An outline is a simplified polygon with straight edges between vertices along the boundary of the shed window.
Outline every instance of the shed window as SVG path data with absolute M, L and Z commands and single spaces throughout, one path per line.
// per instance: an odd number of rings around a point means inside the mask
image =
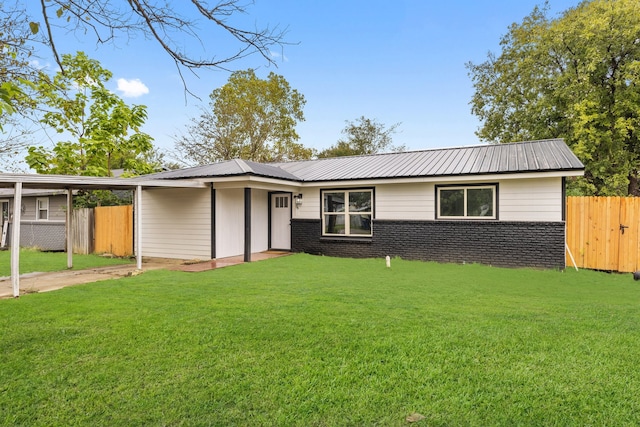
M 49 218 L 49 199 L 47 198 L 37 198 L 36 201 L 36 219 L 39 220 L 48 220 Z
M 327 190 L 322 192 L 322 214 L 323 235 L 358 236 L 372 236 L 372 228 L 371 223 L 372 219 L 373 193 L 372 189 L 357 189 L 355 190 Z
M 437 187 L 438 213 L 438 218 L 447 219 L 458 219 L 462 218 L 475 219 L 496 219 L 496 185 L 484 185 L 480 186 L 466 186 L 444 187 Z

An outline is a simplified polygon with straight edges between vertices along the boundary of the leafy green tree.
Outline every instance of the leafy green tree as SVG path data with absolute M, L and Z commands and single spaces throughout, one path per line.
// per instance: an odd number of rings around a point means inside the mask
M 253 69 L 232 73 L 227 83 L 223 86 L 214 90 L 210 96 L 211 111 L 205 111 L 187 127 L 187 133 L 176 139 L 176 150 L 186 159 L 197 164 L 205 164 L 237 158 L 262 162 L 305 159 L 312 157 L 313 151 L 296 142 L 299 138 L 295 128 L 298 122 L 304 120 L 303 109 L 305 102 L 304 96 L 290 86 L 284 77 L 271 72 L 266 79 L 258 78 Z
M 345 156 L 374 154 L 391 151 L 403 151 L 407 148 L 403 145 L 394 147 L 392 135 L 396 133 L 396 129 L 400 126 L 399 122 L 388 127 L 374 119 L 370 119 L 362 116 L 354 121 L 346 121 L 347 125 L 342 131 L 346 139 L 341 139 L 334 145 L 329 148 L 322 151 L 318 154 L 318 158 L 324 158 Z
M 562 137 L 585 164 L 585 177 L 573 183 L 573 191 L 583 194 L 604 195 L 639 195 L 638 174 L 640 166 L 640 3 L 636 0 L 592 0 L 583 2 L 554 19 L 548 19 L 546 8 L 536 8 L 519 24 L 513 24 L 502 39 L 500 56 L 489 54 L 487 61 L 479 64 L 466 64 L 476 90 L 471 103 L 473 112 L 482 122 L 477 134 L 482 140 L 498 143 L 526 140 Z
M 29 111 L 34 108 L 33 100 L 28 94 L 37 75 L 37 71 L 29 64 L 33 49 L 29 47 L 32 40 L 32 35 L 28 28 L 28 22 L 25 14 L 19 11 L 12 10 L 0 1 L 0 130 L 3 134 L 0 140 L 0 171 L 11 167 L 12 161 L 26 146 L 29 141 L 27 128 L 18 126 L 19 120 Z
M 44 73 L 38 85 L 39 100 L 47 109 L 41 121 L 61 134 L 70 136 L 70 140 L 58 142 L 52 150 L 41 147 L 30 147 L 26 159 L 28 165 L 39 173 L 96 176 L 110 176 L 113 169 L 122 168 L 129 174 L 142 174 L 154 172 L 157 168 L 156 164 L 147 162 L 144 156 L 153 149 L 152 138 L 140 129 L 147 117 L 145 105 L 129 106 L 115 94 L 106 88 L 105 84 L 112 76 L 111 72 L 101 67 L 98 61 L 89 58 L 82 52 L 78 52 L 75 56 L 63 54 L 62 61 L 65 71 L 60 71 L 50 80 Z

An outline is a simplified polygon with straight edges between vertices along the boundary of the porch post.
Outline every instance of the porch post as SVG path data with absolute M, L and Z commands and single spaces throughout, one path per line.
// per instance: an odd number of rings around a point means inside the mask
M 135 210 L 134 214 L 135 222 L 134 230 L 135 230 L 134 236 L 137 268 L 138 270 L 142 270 L 142 234 L 141 230 L 142 226 L 142 186 L 138 185 L 135 191 Z
M 216 259 L 216 220 L 215 222 L 216 216 L 216 189 L 214 188 L 212 182 L 210 195 L 211 199 L 210 208 L 211 215 L 210 219 L 211 233 L 210 239 L 211 237 L 211 259 Z
M 73 266 L 73 232 L 72 234 L 73 226 L 73 219 L 72 221 L 73 213 L 73 192 L 71 188 L 67 188 L 67 193 L 66 232 L 66 239 L 67 261 L 67 268 L 71 269 Z
M 19 282 L 20 271 L 19 266 L 20 242 L 20 235 L 22 196 L 22 182 L 15 182 L 13 216 L 11 226 L 11 278 L 13 290 L 13 297 L 19 297 L 20 293 Z
M 251 188 L 245 188 L 244 191 L 244 262 L 251 262 Z

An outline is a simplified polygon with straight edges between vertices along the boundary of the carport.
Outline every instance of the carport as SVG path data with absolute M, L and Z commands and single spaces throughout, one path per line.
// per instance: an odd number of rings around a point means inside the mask
M 26 188 L 43 190 L 48 189 L 67 190 L 66 228 L 67 268 L 73 268 L 72 220 L 73 202 L 73 190 L 134 190 L 134 240 L 137 268 L 142 270 L 142 250 L 143 244 L 141 236 L 142 225 L 142 189 L 147 188 L 169 187 L 174 188 L 205 188 L 208 184 L 192 180 L 168 180 L 152 179 L 143 177 L 131 178 L 92 177 L 57 175 L 16 174 L 0 174 L 0 188 L 14 188 L 14 207 L 11 222 L 12 226 L 11 237 L 11 279 L 14 297 L 18 297 L 20 290 L 20 271 L 19 267 L 21 210 L 14 208 L 22 205 L 22 190 Z

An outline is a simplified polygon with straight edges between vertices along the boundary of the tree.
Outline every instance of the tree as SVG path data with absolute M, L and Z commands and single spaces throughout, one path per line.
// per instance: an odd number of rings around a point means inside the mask
M 11 159 L 27 145 L 24 128 L 18 129 L 16 116 L 20 116 L 33 107 L 32 99 L 25 93 L 31 86 L 36 77 L 36 70 L 30 66 L 29 61 L 33 51 L 29 46 L 31 34 L 28 28 L 26 16 L 23 12 L 7 10 L 4 3 L 0 1 L 0 129 L 3 133 L 0 143 L 0 168 L 4 169 L 11 164 Z M 7 126 L 11 131 L 6 131 Z
M 354 121 L 346 121 L 346 127 L 342 130 L 342 134 L 346 136 L 346 139 L 341 139 L 334 145 L 329 148 L 322 151 L 318 154 L 318 158 L 324 158 L 345 156 L 373 154 L 390 151 L 403 151 L 407 148 L 403 145 L 399 146 L 392 145 L 392 136 L 401 123 L 394 124 L 386 128 L 384 124 L 380 123 L 375 119 L 369 119 L 362 116 Z
M 111 72 L 101 67 L 98 61 L 90 59 L 81 51 L 74 55 L 63 55 L 62 60 L 65 72 L 60 71 L 51 79 L 43 73 L 37 87 L 40 102 L 48 108 L 41 122 L 55 129 L 58 133 L 70 136 L 70 140 L 58 142 L 52 150 L 41 147 L 30 147 L 26 158 L 27 164 L 39 173 L 97 176 L 110 176 L 113 169 L 122 168 L 129 174 L 142 174 L 154 172 L 158 165 L 145 161 L 144 155 L 153 149 L 151 137 L 139 130 L 146 119 L 146 107 L 142 105 L 129 106 L 115 94 L 106 88 L 105 84 L 111 77 Z
M 547 18 L 547 8 L 537 8 L 519 24 L 513 24 L 502 39 L 500 56 L 489 54 L 487 61 L 480 64 L 466 64 L 476 90 L 471 102 L 473 112 L 483 122 L 476 134 L 483 140 L 494 143 L 562 137 L 585 164 L 585 177 L 573 183 L 573 190 L 582 194 L 607 195 L 639 195 L 638 174 L 640 165 L 640 5 L 636 0 L 593 0 L 583 2 L 554 19 Z
M 287 43 L 283 41 L 286 31 L 275 28 L 242 28 L 239 19 L 248 12 L 247 2 L 240 0 L 220 0 L 211 7 L 208 0 L 197 0 L 173 2 L 154 2 L 147 0 L 110 1 L 82 0 L 40 0 L 40 17 L 33 16 L 29 26 L 34 34 L 42 34 L 60 67 L 65 68 L 57 50 L 56 27 L 78 32 L 80 37 L 93 36 L 98 44 L 108 43 L 121 37 L 130 38 L 138 34 L 155 41 L 173 60 L 177 66 L 193 70 L 202 67 L 226 68 L 231 62 L 257 53 L 268 63 L 275 63 L 271 48 L 280 48 Z M 227 52 L 219 56 L 213 55 L 203 59 L 193 47 L 201 47 L 211 45 Z M 207 31 L 207 41 L 201 38 L 199 31 Z
M 304 96 L 290 86 L 283 76 L 270 72 L 266 80 L 258 78 L 253 69 L 232 73 L 227 83 L 223 86 L 214 90 L 210 96 L 211 111 L 203 111 L 199 119 L 193 119 L 187 130 L 186 135 L 179 136 L 176 141 L 176 150 L 189 160 L 198 164 L 205 164 L 237 158 L 262 162 L 304 159 L 312 157 L 313 151 L 296 142 L 299 138 L 295 128 L 298 122 L 304 120 L 303 109 L 305 102 Z

